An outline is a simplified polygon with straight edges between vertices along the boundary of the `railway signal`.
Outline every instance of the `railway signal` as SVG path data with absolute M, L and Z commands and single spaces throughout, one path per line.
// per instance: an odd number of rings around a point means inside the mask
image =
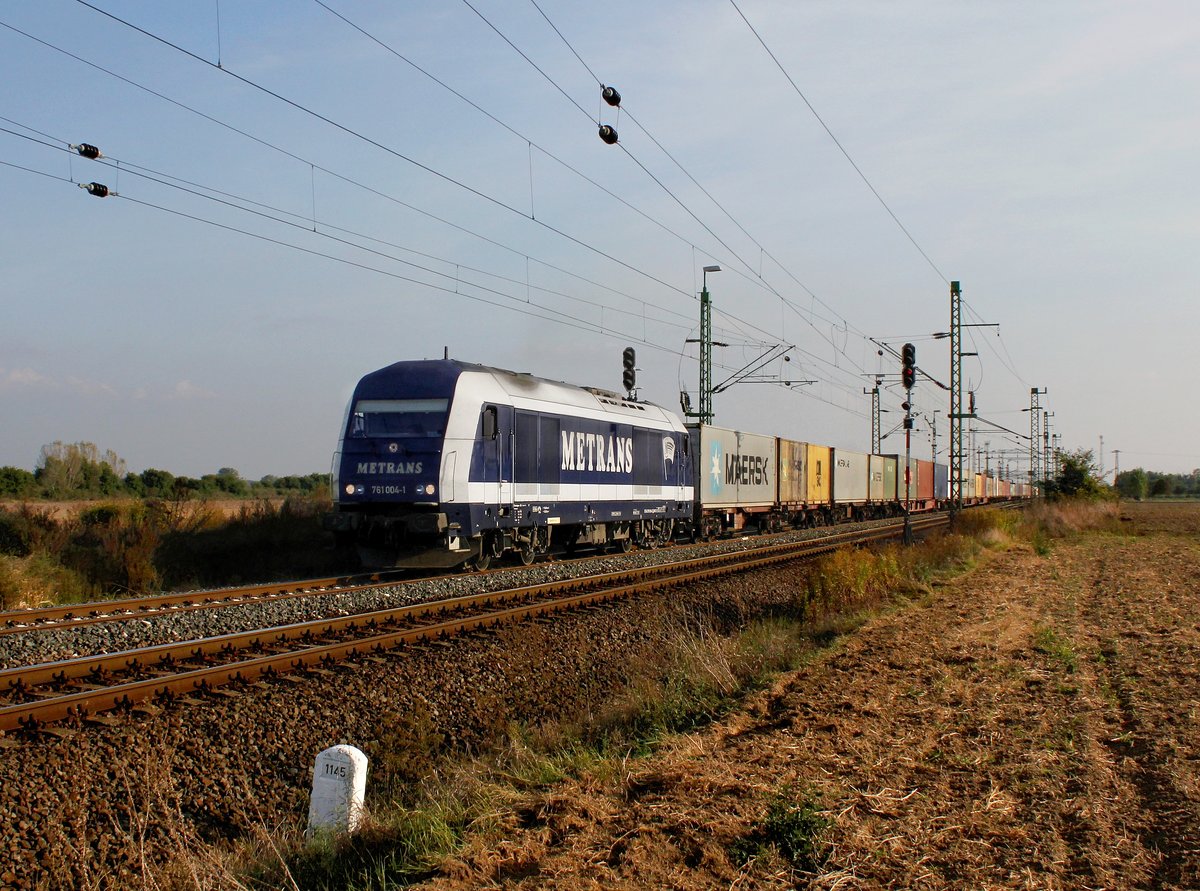
M 915 345 L 911 343 L 904 343 L 902 350 L 902 382 L 906 390 L 911 390 L 915 383 L 915 360 L 916 352 Z
M 626 347 L 623 351 L 622 361 L 623 365 L 623 374 L 622 378 L 624 387 L 627 391 L 632 392 L 636 384 L 635 351 L 633 347 Z

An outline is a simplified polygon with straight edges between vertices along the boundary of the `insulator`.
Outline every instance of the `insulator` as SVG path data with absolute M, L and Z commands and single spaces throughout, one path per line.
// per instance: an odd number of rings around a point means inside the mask
M 81 157 L 95 160 L 103 157 L 102 153 L 96 146 L 89 144 L 80 144 L 73 147 Z
M 606 124 L 599 127 L 599 137 L 607 144 L 611 145 L 617 143 L 618 139 L 618 135 L 616 130 L 611 126 Z
M 609 86 L 604 86 L 602 90 L 602 97 L 607 104 L 615 107 L 620 105 L 621 100 L 621 96 L 616 88 Z
M 86 184 L 81 184 L 81 187 L 87 190 L 89 194 L 99 198 L 109 197 L 110 191 L 106 185 L 95 182 L 91 182 Z

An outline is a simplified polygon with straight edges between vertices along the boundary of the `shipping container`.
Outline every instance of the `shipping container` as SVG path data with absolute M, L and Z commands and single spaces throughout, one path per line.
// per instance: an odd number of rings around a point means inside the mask
M 909 458 L 909 478 L 907 482 L 907 498 L 912 501 L 917 501 L 919 496 L 919 463 L 917 459 Z M 905 460 L 903 455 L 892 456 L 897 461 L 897 472 L 895 498 L 898 502 L 904 502 L 906 498 L 906 481 L 904 473 Z
M 778 439 L 778 454 L 779 466 L 777 474 L 778 478 L 779 500 L 782 505 L 800 505 L 808 501 L 808 494 L 806 474 L 808 444 L 782 439 Z
M 949 466 L 939 463 L 934 465 L 934 480 L 935 498 L 940 502 L 946 502 L 949 498 Z
M 809 504 L 821 504 L 828 505 L 831 499 L 832 479 L 833 473 L 831 465 L 832 455 L 832 449 L 825 446 L 814 445 L 810 443 L 806 448 L 806 480 L 807 500 Z
M 896 495 L 897 489 L 897 483 L 898 463 L 895 456 L 881 456 L 884 464 L 884 500 L 894 502 L 898 500 Z
M 932 461 L 917 460 L 917 474 L 916 499 L 923 502 L 932 502 L 934 498 L 934 467 Z
M 833 449 L 834 472 L 833 477 L 833 497 L 836 504 L 859 503 L 867 502 L 868 497 L 868 478 L 869 466 L 868 455 L 843 449 Z
M 776 438 L 708 426 L 689 429 L 699 472 L 698 498 L 703 508 L 739 507 L 744 508 L 772 507 L 776 499 Z
M 887 459 L 879 455 L 869 455 L 869 497 L 872 502 L 880 502 L 888 500 L 885 487 L 885 466 Z

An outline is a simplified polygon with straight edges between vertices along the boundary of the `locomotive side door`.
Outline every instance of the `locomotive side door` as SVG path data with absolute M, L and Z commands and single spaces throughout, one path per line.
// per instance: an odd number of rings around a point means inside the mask
M 504 407 L 489 404 L 484 406 L 481 417 L 482 472 L 481 479 L 483 486 L 483 503 L 492 508 L 491 515 L 494 524 L 498 525 L 500 517 L 511 498 L 511 436 L 511 412 L 506 422 Z
M 498 496 L 501 515 L 508 516 L 513 500 L 513 490 L 515 451 L 514 415 L 513 409 L 507 406 L 499 406 L 500 433 L 498 437 L 500 458 L 499 463 L 499 481 Z

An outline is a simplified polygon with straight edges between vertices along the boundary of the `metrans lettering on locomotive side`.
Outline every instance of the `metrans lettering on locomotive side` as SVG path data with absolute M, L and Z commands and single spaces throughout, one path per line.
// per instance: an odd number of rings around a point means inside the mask
M 561 470 L 591 470 L 613 473 L 628 473 L 633 471 L 633 439 L 628 437 L 568 431 L 561 431 Z

